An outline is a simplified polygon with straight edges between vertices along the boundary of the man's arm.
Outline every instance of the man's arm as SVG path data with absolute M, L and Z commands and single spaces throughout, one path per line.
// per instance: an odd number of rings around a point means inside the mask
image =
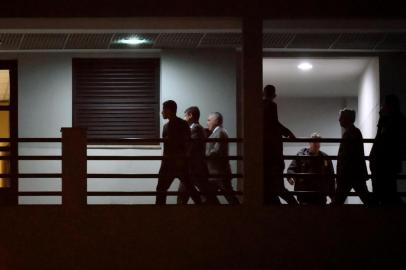
M 278 123 L 280 127 L 282 136 L 290 138 L 296 138 L 294 134 L 287 128 L 282 124 L 279 121 Z
M 222 154 L 222 144 L 225 142 L 216 142 L 213 144 L 213 148 L 212 146 L 207 153 L 207 156 L 221 156 Z M 224 133 L 220 131 L 218 134 L 219 135 L 211 138 L 215 139 L 226 139 L 227 137 Z
M 297 173 L 299 172 L 298 167 L 299 169 L 298 159 L 293 159 L 290 164 L 287 170 L 287 173 L 290 174 Z M 295 178 L 293 177 L 288 177 L 287 180 L 290 183 L 288 184 L 294 185 L 295 181 Z M 297 154 L 297 156 L 300 156 L 302 152 L 303 151 L 299 151 Z

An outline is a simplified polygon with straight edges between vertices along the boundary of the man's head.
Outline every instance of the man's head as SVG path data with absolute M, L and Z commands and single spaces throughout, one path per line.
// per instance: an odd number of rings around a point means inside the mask
M 171 100 L 168 100 L 163 103 L 163 108 L 161 113 L 164 120 L 165 119 L 170 119 L 174 117 L 176 117 L 177 107 L 177 105 L 175 101 Z
M 311 153 L 316 154 L 319 152 L 320 148 L 320 142 L 310 142 L 309 144 L 309 148 Z M 315 132 L 310 135 L 310 137 L 313 139 L 317 139 L 321 138 L 320 134 L 316 132 Z
M 346 128 L 347 128 L 353 125 L 355 121 L 356 116 L 356 112 L 353 110 L 345 108 L 346 109 L 344 109 L 340 111 L 339 120 L 341 127 Z
M 221 126 L 223 123 L 223 116 L 218 112 L 213 112 L 209 114 L 207 122 L 207 126 L 209 130 L 209 131 L 213 131 L 217 126 Z
M 265 99 L 273 100 L 276 96 L 276 91 L 275 86 L 271 85 L 266 85 L 264 88 L 264 94 L 263 92 L 264 98 Z
M 184 120 L 188 122 L 190 124 L 194 123 L 198 123 L 199 121 L 200 115 L 200 111 L 198 107 L 194 106 L 187 108 L 184 112 Z

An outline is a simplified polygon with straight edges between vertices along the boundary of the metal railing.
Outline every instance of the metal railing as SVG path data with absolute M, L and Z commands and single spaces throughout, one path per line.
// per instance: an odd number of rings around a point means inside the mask
M 283 143 L 308 143 L 312 142 L 327 143 L 340 143 L 344 140 L 340 138 L 296 138 L 292 139 L 288 138 L 282 138 Z M 289 160 L 307 159 L 338 160 L 339 156 L 335 155 L 323 156 L 324 157 L 316 156 L 309 156 L 287 155 L 283 155 L 284 161 Z M 310 177 L 318 177 L 325 176 L 325 174 L 317 173 L 284 173 L 283 176 L 285 178 L 294 177 L 299 177 L 303 178 Z M 294 195 L 307 194 L 318 194 L 334 196 L 334 194 L 328 193 L 323 193 L 319 191 L 289 191 L 289 193 Z M 406 174 L 398 174 L 397 177 L 398 180 L 406 180 Z M 374 143 L 375 139 L 363 139 L 363 143 Z M 398 191 L 397 193 L 402 197 L 406 197 L 406 192 L 402 192 Z M 350 192 L 347 196 L 358 196 L 357 192 Z M 364 160 L 370 160 L 369 156 L 364 156 Z M 330 175 L 335 178 L 338 177 L 336 173 Z M 368 173 L 367 178 L 371 179 L 372 175 Z M 406 156 L 404 156 L 402 161 L 406 161 Z

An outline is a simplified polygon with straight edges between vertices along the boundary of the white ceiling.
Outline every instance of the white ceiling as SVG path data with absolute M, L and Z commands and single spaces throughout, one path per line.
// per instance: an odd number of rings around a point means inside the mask
M 264 58 L 263 63 L 263 79 L 264 85 L 269 84 L 273 84 L 277 89 L 277 95 L 283 97 L 340 97 L 357 96 L 360 79 L 371 58 Z M 306 71 L 299 70 L 297 67 L 302 62 L 308 62 L 313 65 L 313 69 Z

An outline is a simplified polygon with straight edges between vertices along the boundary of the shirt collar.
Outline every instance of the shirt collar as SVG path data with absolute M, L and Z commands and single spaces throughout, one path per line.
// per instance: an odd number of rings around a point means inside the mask
M 217 132 L 215 131 L 221 127 L 219 126 L 217 126 L 213 131 L 212 133 L 213 133 Z

